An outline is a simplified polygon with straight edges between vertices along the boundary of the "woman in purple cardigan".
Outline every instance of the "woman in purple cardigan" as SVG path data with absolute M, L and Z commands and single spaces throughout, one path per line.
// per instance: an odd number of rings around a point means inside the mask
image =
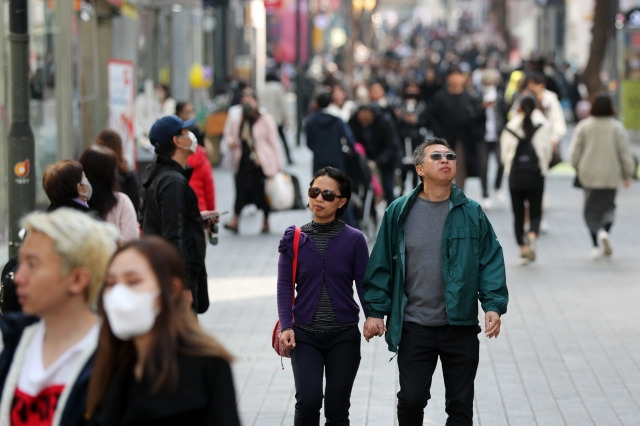
M 364 235 L 360 231 L 349 226 L 339 219 L 344 213 L 351 195 L 351 183 L 348 175 L 333 167 L 325 167 L 316 172 L 308 190 L 309 207 L 313 214 L 313 221 L 301 227 L 296 278 L 296 297 L 292 307 L 292 273 L 294 226 L 287 228 L 279 244 L 279 253 L 277 296 L 279 317 L 282 329 L 281 340 L 282 347 L 290 350 L 296 390 L 295 426 L 319 425 L 324 394 L 326 423 L 334 425 L 348 425 L 351 389 L 360 363 L 359 307 L 354 298 L 354 281 L 361 306 L 365 306 L 362 280 L 370 256 Z M 326 386 L 323 393 L 323 375 L 326 380 Z

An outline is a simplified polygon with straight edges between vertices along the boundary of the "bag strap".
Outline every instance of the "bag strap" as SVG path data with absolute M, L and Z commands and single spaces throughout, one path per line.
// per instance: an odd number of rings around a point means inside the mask
M 504 130 L 508 131 L 510 133 L 515 137 L 517 138 L 519 142 L 523 139 L 515 132 L 511 129 L 505 126 Z
M 505 130 L 506 130 L 510 133 L 515 137 L 517 138 L 519 142 L 521 142 L 525 140 L 525 139 L 519 136 L 516 132 L 509 128 L 505 126 L 504 129 Z M 535 134 L 540 127 L 542 127 L 542 124 L 538 123 L 534 128 L 531 138 L 532 139 Z
M 293 244 L 293 252 L 292 275 L 292 307 L 295 300 L 294 292 L 295 294 L 295 284 L 297 268 L 298 253 L 301 230 L 297 225 L 295 228 Z

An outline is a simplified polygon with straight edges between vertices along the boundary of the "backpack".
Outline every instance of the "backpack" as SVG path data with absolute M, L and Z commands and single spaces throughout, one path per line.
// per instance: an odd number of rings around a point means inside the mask
M 538 124 L 529 138 L 523 138 L 507 127 L 504 129 L 518 139 L 518 144 L 513 161 L 509 178 L 512 185 L 515 184 L 519 186 L 523 185 L 531 184 L 538 181 L 538 178 L 542 177 L 538 158 L 532 143 L 533 134 L 542 126 Z

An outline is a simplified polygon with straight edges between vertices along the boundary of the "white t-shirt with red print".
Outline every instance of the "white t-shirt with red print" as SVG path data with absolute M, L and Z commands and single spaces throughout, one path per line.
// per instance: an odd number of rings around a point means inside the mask
M 61 355 L 56 361 L 46 369 L 43 364 L 43 343 L 45 335 L 45 324 L 41 320 L 36 326 L 33 336 L 26 350 L 24 361 L 21 367 L 11 407 L 10 416 L 12 426 L 43 426 L 52 424 L 58 402 L 65 387 L 75 380 L 74 374 L 78 369 L 78 362 L 87 362 L 82 355 L 84 349 L 98 340 L 99 324 L 95 325 L 85 336 L 82 340 L 78 342 Z

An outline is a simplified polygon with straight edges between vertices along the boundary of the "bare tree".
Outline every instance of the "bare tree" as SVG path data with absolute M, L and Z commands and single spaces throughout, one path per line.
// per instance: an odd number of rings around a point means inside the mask
M 490 12 L 492 13 L 495 23 L 496 29 L 504 41 L 507 54 L 511 49 L 511 35 L 507 28 L 507 6 L 505 0 L 491 0 L 491 5 Z
M 612 0 L 596 0 L 594 14 L 592 31 L 592 38 L 588 62 L 581 76 L 581 78 L 588 90 L 590 96 L 592 96 L 605 88 L 600 77 L 601 66 L 605 57 L 607 45 L 612 33 L 613 24 Z

